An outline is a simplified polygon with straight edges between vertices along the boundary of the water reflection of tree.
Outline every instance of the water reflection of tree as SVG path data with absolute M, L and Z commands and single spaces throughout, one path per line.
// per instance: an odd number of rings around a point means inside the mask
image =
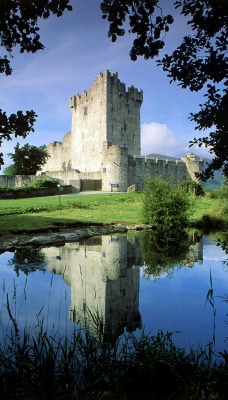
M 191 241 L 186 231 L 182 230 L 176 230 L 169 233 L 159 232 L 146 232 L 142 237 L 142 248 L 144 259 L 145 266 L 144 269 L 144 276 L 149 277 L 158 277 L 165 274 L 165 275 L 172 276 L 172 273 L 175 266 L 183 266 L 186 262 Z
M 8 265 L 14 266 L 14 269 L 17 274 L 18 277 L 20 272 L 20 271 L 25 273 L 27 275 L 32 272 L 34 272 L 38 270 L 43 271 L 47 270 L 46 269 L 46 258 L 44 254 L 42 254 L 40 249 L 30 248 L 20 248 L 16 249 L 12 258 L 8 261 Z
M 218 241 L 217 245 L 221 247 L 225 252 L 227 257 L 228 257 L 228 233 L 227 233 L 222 236 L 222 237 L 218 239 Z M 227 265 L 228 265 L 228 258 L 225 258 L 227 259 L 222 262 Z

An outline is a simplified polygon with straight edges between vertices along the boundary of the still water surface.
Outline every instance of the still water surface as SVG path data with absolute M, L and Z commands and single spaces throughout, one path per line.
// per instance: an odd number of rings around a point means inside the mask
M 178 261 L 165 256 L 161 249 L 159 258 L 155 252 L 156 247 L 143 233 L 143 241 L 141 236 L 99 236 L 80 243 L 67 243 L 61 247 L 51 247 L 36 249 L 18 249 L 13 253 L 7 252 L 0 255 L 0 282 L 2 286 L 0 301 L 0 340 L 10 331 L 10 322 L 6 307 L 8 298 L 11 312 L 21 328 L 25 327 L 33 331 L 38 320 L 44 319 L 44 326 L 50 333 L 57 331 L 61 334 L 70 334 L 76 324 L 87 325 L 93 333 L 93 324 L 89 310 L 97 313 L 114 328 L 118 327 L 119 333 L 133 331 L 138 336 L 142 329 L 155 335 L 158 330 L 175 332 L 174 339 L 178 345 L 186 347 L 202 345 L 206 346 L 213 337 L 213 308 L 206 301 L 207 292 L 210 288 L 210 270 L 215 298 L 216 318 L 215 325 L 216 352 L 227 349 L 227 304 L 218 297 L 228 293 L 228 276 L 227 265 L 222 262 L 228 258 L 224 251 L 206 236 L 191 234 L 189 243 L 183 254 L 182 262 L 178 256 Z M 145 249 L 145 243 L 150 243 L 150 249 Z

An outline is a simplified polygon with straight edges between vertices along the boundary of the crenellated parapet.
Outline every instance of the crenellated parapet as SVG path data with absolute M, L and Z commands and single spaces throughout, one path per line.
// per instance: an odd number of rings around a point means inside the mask
M 87 101 L 88 97 L 88 94 L 86 90 L 85 90 L 81 93 L 83 94 L 77 94 L 71 97 L 70 100 L 70 108 L 76 108 L 78 104 L 80 104 L 86 101 Z
M 123 97 L 127 100 L 133 100 L 139 102 L 141 106 L 143 100 L 143 91 L 136 88 L 132 85 L 128 88 L 126 88 L 126 84 L 120 81 L 118 77 L 118 73 L 116 72 L 115 71 L 112 75 L 108 70 L 101 76 L 107 81 L 107 85 L 113 86 L 112 87 L 116 92 L 116 93 L 119 97 Z

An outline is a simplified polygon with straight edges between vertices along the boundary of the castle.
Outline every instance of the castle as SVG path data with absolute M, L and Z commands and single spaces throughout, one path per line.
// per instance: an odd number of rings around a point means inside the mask
M 55 142 L 48 145 L 47 150 L 50 156 L 42 170 L 41 175 L 60 179 L 61 184 L 69 184 L 75 187 L 77 191 L 86 190 L 116 191 L 139 190 L 143 189 L 145 176 L 161 176 L 165 179 L 172 176 L 176 182 L 188 179 L 196 180 L 195 173 L 203 170 L 204 164 L 202 159 L 197 161 L 195 155 L 191 153 L 177 160 L 171 159 L 161 159 L 141 156 L 140 111 L 143 100 L 143 92 L 131 86 L 126 90 L 126 85 L 119 80 L 116 72 L 112 74 L 108 71 L 99 74 L 89 90 L 76 95 L 70 99 L 70 107 L 72 114 L 72 129 L 64 137 L 62 142 Z
M 139 236 L 126 236 L 104 235 L 102 236 L 95 236 L 80 242 L 70 242 L 58 248 L 58 257 L 56 257 L 56 247 L 47 247 L 41 249 L 41 254 L 45 259 L 45 263 L 49 271 L 56 274 L 62 275 L 66 283 L 70 286 L 71 298 L 71 302 L 69 316 L 72 321 L 88 327 L 95 336 L 98 332 L 95 328 L 93 316 L 95 315 L 101 319 L 105 326 L 112 328 L 112 332 L 120 334 L 124 333 L 125 327 L 127 332 L 131 332 L 141 327 L 142 322 L 139 309 L 140 283 L 140 267 L 144 265 L 144 258 Z M 189 249 L 186 254 L 185 265 L 189 267 L 193 267 L 195 262 L 202 263 L 203 257 L 203 240 L 193 236 L 189 236 Z

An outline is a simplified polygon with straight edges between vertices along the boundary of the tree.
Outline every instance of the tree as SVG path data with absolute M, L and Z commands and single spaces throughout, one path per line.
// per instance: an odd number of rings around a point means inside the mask
M 145 184 L 143 202 L 143 206 L 145 222 L 151 224 L 157 230 L 166 234 L 173 230 L 182 230 L 186 227 L 192 202 L 190 195 L 181 185 L 175 185 L 172 178 L 165 181 L 160 177 L 153 178 L 155 179 L 148 178 L 145 180 Z
M 190 146 L 196 144 L 200 147 L 205 145 L 213 156 L 212 161 L 201 175 L 201 179 L 206 180 L 213 176 L 213 172 L 222 168 L 224 176 L 228 176 L 228 120 L 227 116 L 228 102 L 228 57 L 227 53 L 228 35 L 228 13 L 227 0 L 177 0 L 172 3 L 187 19 L 187 23 L 191 29 L 191 34 L 184 36 L 181 45 L 170 55 L 166 55 L 157 62 L 169 76 L 172 82 L 178 82 L 182 88 L 187 88 L 193 91 L 205 90 L 205 103 L 200 105 L 199 112 L 190 114 L 190 120 L 195 121 L 195 129 L 200 131 L 211 130 L 208 134 L 199 138 L 195 138 L 190 142 Z M 156 0 L 127 0 L 123 2 L 116 0 L 102 0 L 101 7 L 103 18 L 109 21 L 109 35 L 112 41 L 116 41 L 117 37 L 125 35 L 125 28 L 123 24 L 128 16 L 130 28 L 129 32 L 136 35 L 129 55 L 134 62 L 138 56 L 142 56 L 146 59 L 151 59 L 159 55 L 159 51 L 165 46 L 164 37 L 173 21 L 173 17 L 169 15 L 164 16 L 159 5 L 162 1 Z
M 12 164 L 10 165 L 4 169 L 3 174 L 6 175 L 16 175 L 15 172 L 15 168 L 14 164 Z
M 13 161 L 14 173 L 16 175 L 35 175 L 41 168 L 46 162 L 49 156 L 45 145 L 38 147 L 27 144 L 20 148 L 19 142 L 15 147 L 15 152 L 8 154 Z
M 66 10 L 72 11 L 72 8 L 69 4 L 70 0 L 1 0 L 0 7 L 0 47 L 7 53 L 0 57 L 0 73 L 5 73 L 5 75 L 12 75 L 12 69 L 9 60 L 13 58 L 13 51 L 14 47 L 19 46 L 21 53 L 26 52 L 34 53 L 45 48 L 40 39 L 38 21 L 40 18 L 47 19 L 52 13 L 58 17 L 62 16 L 63 12 Z M 24 112 L 18 111 L 8 116 L 1 108 L 0 111 L 0 146 L 4 140 L 11 140 L 12 136 L 25 138 L 30 132 L 34 132 L 34 125 L 37 116 L 33 110 Z M 0 153 L 0 167 L 4 164 L 2 152 Z

